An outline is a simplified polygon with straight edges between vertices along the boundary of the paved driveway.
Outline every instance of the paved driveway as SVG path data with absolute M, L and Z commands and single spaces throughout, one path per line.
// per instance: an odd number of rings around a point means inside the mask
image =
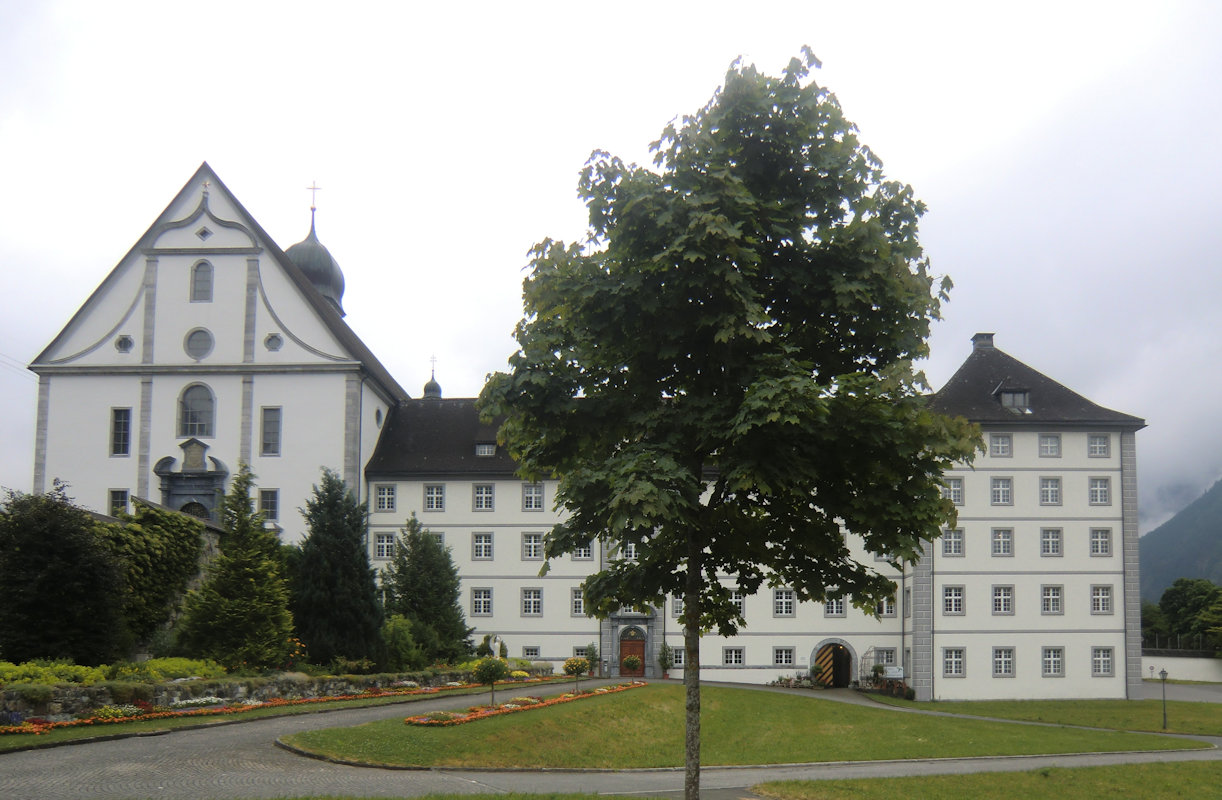
M 300 757 L 275 746 L 276 738 L 308 729 L 353 725 L 373 720 L 406 716 L 406 706 L 396 705 L 243 722 L 235 724 L 38 750 L 0 754 L 0 798 L 7 800 L 66 800 L 70 798 L 168 798 L 172 800 L 219 798 L 267 798 L 300 795 L 410 796 L 431 793 L 574 792 L 629 793 L 676 797 L 682 794 L 683 770 L 587 772 L 534 771 L 394 770 L 346 766 Z M 1173 760 L 1222 760 L 1222 749 L 1199 751 L 1037 757 L 868 762 L 736 768 L 707 768 L 702 771 L 702 794 L 711 800 L 730 800 L 750 795 L 745 788 L 765 780 L 875 777 L 1015 770 Z M 466 706 L 478 701 L 476 696 L 413 702 L 412 711 Z M 853 692 L 826 692 L 827 699 L 862 700 Z

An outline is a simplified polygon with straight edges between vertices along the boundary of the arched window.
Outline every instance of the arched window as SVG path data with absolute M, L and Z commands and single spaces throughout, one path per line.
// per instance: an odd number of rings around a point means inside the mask
M 179 407 L 179 437 L 213 437 L 215 414 L 215 402 L 212 392 L 203 384 L 195 384 L 186 388 L 181 395 Z
M 190 302 L 211 302 L 213 298 L 213 270 L 212 265 L 205 261 L 201 261 L 192 268 Z

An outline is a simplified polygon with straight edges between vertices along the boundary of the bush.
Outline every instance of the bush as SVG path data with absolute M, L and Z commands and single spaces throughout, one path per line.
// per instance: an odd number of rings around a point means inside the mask
M 212 678 L 223 677 L 226 673 L 223 667 L 215 661 L 171 657 L 152 659 L 142 662 L 121 662 L 110 666 L 107 670 L 107 679 L 124 681 L 150 683 L 159 683 L 177 679 L 194 678 Z
M 82 666 L 62 661 L 32 661 L 19 664 L 8 662 L 0 662 L 0 687 L 15 683 L 44 684 L 69 683 L 81 685 L 92 685 L 107 678 L 103 668 Z
M 49 702 L 53 694 L 53 690 L 52 686 L 44 684 L 13 684 L 7 687 L 8 691 L 16 692 L 19 698 L 26 703 L 33 706 L 38 706 L 43 705 Z
M 130 704 L 136 701 L 151 701 L 156 687 L 150 684 L 121 681 L 106 681 L 99 685 L 108 691 L 113 701 L 117 704 Z

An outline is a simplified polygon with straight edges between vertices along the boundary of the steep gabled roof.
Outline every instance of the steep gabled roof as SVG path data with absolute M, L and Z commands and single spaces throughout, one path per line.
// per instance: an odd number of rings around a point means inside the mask
M 1069 425 L 1130 428 L 1137 429 L 1146 426 L 1143 419 L 1100 406 L 993 346 L 992 334 L 975 334 L 973 351 L 952 377 L 931 399 L 931 409 L 952 416 L 962 416 L 975 423 L 988 424 L 1051 426 Z M 1025 394 L 1025 401 L 1017 407 L 1003 404 L 1002 394 Z
M 283 269 L 330 331 L 364 368 L 369 375 L 383 387 L 392 402 L 405 401 L 409 396 L 364 343 L 343 320 L 337 310 L 318 290 L 250 214 L 205 161 L 144 234 L 118 263 L 123 265 L 132 255 L 149 247 L 166 225 L 174 222 L 171 211 L 180 206 L 186 194 L 196 191 L 206 180 L 209 184 L 209 190 L 223 192 L 232 203 L 243 223 L 254 231 L 272 259 Z M 56 337 L 32 362 L 31 369 L 36 369 L 53 351 L 60 340 L 92 305 L 92 300 L 113 281 L 118 269 L 118 264 L 90 296 Z
M 516 465 L 503 448 L 495 445 L 498 425 L 481 422 L 473 398 L 430 398 L 402 402 L 392 410 L 387 419 L 374 452 L 366 467 L 366 475 L 369 480 L 425 476 L 440 477 L 459 475 L 511 477 L 515 473 Z M 494 454 L 489 457 L 476 455 L 476 444 L 495 446 Z

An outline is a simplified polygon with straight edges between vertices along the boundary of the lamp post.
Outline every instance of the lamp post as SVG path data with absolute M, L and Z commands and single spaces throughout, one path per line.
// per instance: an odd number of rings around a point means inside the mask
M 1166 680 L 1168 676 L 1168 672 L 1164 668 L 1158 673 L 1162 683 L 1162 699 L 1163 721 L 1162 727 L 1165 731 L 1167 728 L 1166 692 Z

